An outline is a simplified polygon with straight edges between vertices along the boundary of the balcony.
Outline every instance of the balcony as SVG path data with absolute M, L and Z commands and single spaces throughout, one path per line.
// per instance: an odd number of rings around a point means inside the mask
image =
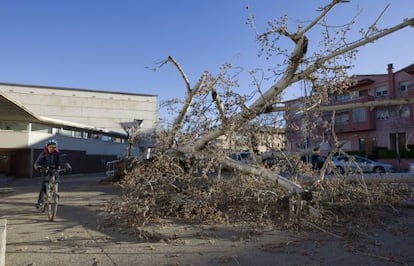
M 351 115 L 349 115 L 350 119 L 340 122 L 335 123 L 335 132 L 338 133 L 354 132 L 361 131 L 365 131 L 376 130 L 376 121 L 374 118 L 374 112 L 369 110 L 367 110 L 367 119 L 364 121 L 357 121 L 353 122 L 351 118 Z
M 376 129 L 376 125 L 375 121 L 368 121 L 364 122 L 359 122 L 343 124 L 337 124 L 335 127 L 335 132 L 338 133 L 342 133 L 360 131 L 365 131 L 374 130 Z
M 375 100 L 375 97 L 371 95 L 361 94 L 359 96 L 355 97 L 356 96 L 350 97 L 346 97 L 346 95 L 341 97 L 333 98 L 331 98 L 331 105 L 343 104 L 347 103 L 351 103 L 366 102 Z

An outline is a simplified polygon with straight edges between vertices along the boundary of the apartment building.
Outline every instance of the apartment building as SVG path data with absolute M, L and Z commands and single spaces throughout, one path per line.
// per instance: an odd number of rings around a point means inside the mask
M 360 151 L 367 156 L 375 154 L 378 149 L 385 149 L 392 150 L 398 153 L 414 144 L 414 108 L 413 104 L 371 107 L 358 107 L 347 110 L 337 111 L 335 115 L 335 133 L 345 151 Z M 414 98 L 414 64 L 405 67 L 397 71 L 393 70 L 393 65 L 389 64 L 384 74 L 361 75 L 354 76 L 357 82 L 344 93 L 330 95 L 330 105 L 334 105 L 369 102 L 374 101 L 383 101 L 406 98 Z M 288 149 L 292 151 L 319 147 L 322 152 L 327 152 L 332 148 L 329 143 L 324 121 L 330 121 L 332 113 L 325 113 L 314 118 L 313 128 L 304 131 L 301 122 L 303 118 L 299 115 L 287 117 L 288 128 L 286 132 L 288 143 Z M 290 106 L 300 106 L 304 99 L 296 99 L 285 103 Z
M 120 158 L 128 154 L 133 155 L 142 154 L 155 145 L 155 129 L 157 118 L 157 95 L 152 95 L 81 89 L 5 83 L 0 83 L 0 174 L 4 174 L 19 177 L 30 177 L 35 175 L 32 165 L 38 154 L 43 148 L 46 140 L 52 138 L 58 140 L 60 150 L 71 164 L 73 168 L 73 173 L 81 173 L 104 172 L 107 161 Z M 140 137 L 133 141 L 129 138 L 135 134 Z M 132 142 L 136 144 L 132 146 Z

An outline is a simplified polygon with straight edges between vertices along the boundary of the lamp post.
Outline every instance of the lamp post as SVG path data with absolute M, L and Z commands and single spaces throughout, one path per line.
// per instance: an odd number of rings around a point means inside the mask
M 396 151 L 398 166 L 398 171 L 400 171 L 401 161 L 400 151 L 399 146 L 399 136 L 398 129 L 395 136 L 396 146 Z

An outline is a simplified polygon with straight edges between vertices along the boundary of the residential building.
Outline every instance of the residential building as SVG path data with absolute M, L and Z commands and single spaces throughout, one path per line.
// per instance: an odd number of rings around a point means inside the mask
M 34 175 L 32 164 L 44 146 L 46 140 L 52 138 L 58 140 L 61 153 L 65 155 L 73 168 L 73 173 L 104 172 L 107 161 L 123 157 L 127 154 L 138 155 L 146 152 L 155 144 L 155 129 L 157 118 L 157 96 L 153 95 L 57 87 L 4 83 L 0 83 L 0 173 L 21 177 L 30 177 Z M 131 136 L 139 135 L 139 139 L 131 141 Z M 137 143 L 132 147 L 130 143 Z
M 380 149 L 394 150 L 398 156 L 401 151 L 414 144 L 414 106 L 410 103 L 399 105 L 357 107 L 346 110 L 335 111 L 335 133 L 345 151 L 359 151 L 368 156 L 373 156 Z M 393 65 L 389 63 L 386 74 L 359 75 L 355 76 L 356 83 L 341 94 L 330 94 L 330 105 L 337 105 L 378 101 L 406 98 L 414 98 L 414 64 L 408 66 L 394 72 Z M 327 129 L 323 127 L 331 120 L 331 112 L 326 112 L 313 119 L 312 128 L 303 131 L 303 116 L 313 114 L 296 114 L 292 112 L 286 116 L 288 127 L 286 134 L 288 142 L 288 149 L 295 151 L 302 149 L 320 147 L 321 152 L 329 152 L 332 148 L 328 142 Z M 303 98 L 293 100 L 285 103 L 293 108 L 303 105 Z
M 263 153 L 275 151 L 284 151 L 286 146 L 285 129 L 283 128 L 265 127 L 260 128 L 252 128 L 251 130 L 254 134 L 247 134 L 238 132 L 234 132 L 229 135 L 231 136 L 226 135 L 220 136 L 215 142 L 226 150 L 239 152 L 243 151 L 247 151 L 252 148 L 256 153 Z

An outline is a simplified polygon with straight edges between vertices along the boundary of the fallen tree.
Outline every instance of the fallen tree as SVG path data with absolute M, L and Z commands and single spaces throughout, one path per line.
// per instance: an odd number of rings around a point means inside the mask
M 321 8 L 319 16 L 310 22 L 302 23 L 291 32 L 287 17 L 269 22 L 269 28 L 255 36 L 261 45 L 261 53 L 270 58 L 274 56 L 282 60 L 270 71 L 275 82 L 264 90 L 255 70 L 250 72 L 257 89 L 250 95 L 239 95 L 235 89 L 239 84 L 234 78 L 240 72 L 230 64 L 225 64 L 217 76 L 205 71 L 193 87 L 178 62 L 171 56 L 161 63 L 159 67 L 172 63 L 184 80 L 186 95 L 170 128 L 158 131 L 157 144 L 151 160 L 136 160 L 121 182 L 123 192 L 122 201 L 111 204 L 108 208 L 114 219 L 130 226 L 139 228 L 150 223 L 164 222 L 170 218 L 178 218 L 185 221 L 212 222 L 223 222 L 254 221 L 266 224 L 288 217 L 296 219 L 302 216 L 302 211 L 322 224 L 331 224 L 338 220 L 338 215 L 345 217 L 359 208 L 374 208 L 382 204 L 393 204 L 407 197 L 409 189 L 403 184 L 400 195 L 393 186 L 393 193 L 387 193 L 387 186 L 369 188 L 369 178 L 352 182 L 342 177 L 331 179 L 323 178 L 330 165 L 326 165 L 318 175 L 296 156 L 291 156 L 280 150 L 281 160 L 271 168 L 266 168 L 257 152 L 259 133 L 263 127 L 280 127 L 284 121 L 280 112 L 308 112 L 312 110 L 333 111 L 358 105 L 329 107 L 322 104 L 328 102 L 329 95 L 346 91 L 354 82 L 347 72 L 358 48 L 406 27 L 414 26 L 414 18 L 403 20 L 400 24 L 384 29 L 379 29 L 377 19 L 357 40 L 349 40 L 344 36 L 351 31 L 354 21 L 350 20 L 339 30 L 332 30 L 327 21 L 328 14 L 332 9 L 350 1 L 334 0 Z M 299 81 L 312 86 L 312 92 L 302 105 L 293 109 L 285 105 L 282 99 L 283 93 Z M 313 47 L 310 55 L 308 32 L 318 27 L 322 37 L 320 47 Z M 246 149 L 253 157 L 251 163 L 242 163 L 229 157 L 230 153 Z M 331 142 L 335 148 L 334 152 L 341 152 L 340 141 L 334 136 L 333 123 L 327 126 L 327 130 L 331 130 Z M 290 54 L 276 45 L 282 37 L 291 41 Z M 413 99 L 401 99 L 384 103 L 389 105 L 410 104 Z M 231 170 L 224 178 L 217 178 L 217 170 L 220 166 Z M 177 99 L 163 104 L 172 110 L 177 110 Z M 143 137 L 138 132 L 129 139 L 137 142 Z M 255 28 L 253 19 L 249 19 L 250 25 Z M 378 103 L 370 103 L 373 108 Z M 403 182 L 411 182 L 411 177 Z
M 258 89 L 260 95 L 253 103 L 248 106 L 246 97 L 233 93 L 231 86 L 233 81 L 224 79 L 229 66 L 225 66 L 223 72 L 216 76 L 210 75 L 206 71 L 192 89 L 183 70 L 174 58 L 170 57 L 162 64 L 170 62 L 176 67 L 182 75 L 187 89 L 187 95 L 180 112 L 173 124 L 172 130 L 167 133 L 170 140 L 183 138 L 181 130 L 187 126 L 197 130 L 185 132 L 186 136 L 176 148 L 183 154 L 194 154 L 201 151 L 222 136 L 228 136 L 237 132 L 248 130 L 250 123 L 262 115 L 271 112 L 288 110 L 287 106 L 281 106 L 281 94 L 292 85 L 303 80 L 312 83 L 318 92 L 313 102 L 312 108 L 319 108 L 326 111 L 357 107 L 357 104 L 331 107 L 320 105 L 327 101 L 328 91 L 332 93 L 341 92 L 351 85 L 353 81 L 346 73 L 348 65 L 340 64 L 339 60 L 351 60 L 357 48 L 365 45 L 406 27 L 414 25 L 414 18 L 405 20 L 399 24 L 389 28 L 381 30 L 376 27 L 377 20 L 366 32 L 361 39 L 351 41 L 347 40 L 332 45 L 332 40 L 327 37 L 324 51 L 315 55 L 307 57 L 308 41 L 306 34 L 318 24 L 323 24 L 328 32 L 328 26 L 324 20 L 331 9 L 337 5 L 346 3 L 346 1 L 335 0 L 321 9 L 320 15 L 314 20 L 305 25 L 298 26 L 296 32 L 289 32 L 286 19 L 277 21 L 265 32 L 257 36 L 258 41 L 262 43 L 262 50 L 268 49 L 272 51 L 277 40 L 282 36 L 291 40 L 293 45 L 292 52 L 284 60 L 286 66 L 275 83 L 266 90 Z M 263 175 L 274 180 L 279 180 L 280 185 L 292 192 L 303 192 L 300 185 L 296 185 L 279 175 L 269 174 L 264 170 Z M 223 155 L 220 162 L 227 167 L 234 168 L 247 174 L 257 172 L 256 168 L 245 165 L 240 165 Z M 388 105 L 395 105 L 412 103 L 413 99 L 400 99 L 381 103 Z M 199 116 L 203 116 L 202 111 L 213 116 L 200 120 Z M 381 104 L 373 102 L 360 104 L 375 107 Z M 206 101 L 207 95 L 211 94 L 213 105 Z M 253 150 L 251 143 L 242 143 Z M 174 144 L 171 140 L 168 148 L 172 148 Z M 222 92 L 218 91 L 218 87 L 222 87 Z M 334 89 L 331 84 L 337 84 Z M 350 31 L 349 27 L 343 31 Z M 188 121 L 197 121 L 192 124 Z M 352 25 L 352 20 L 347 26 Z

